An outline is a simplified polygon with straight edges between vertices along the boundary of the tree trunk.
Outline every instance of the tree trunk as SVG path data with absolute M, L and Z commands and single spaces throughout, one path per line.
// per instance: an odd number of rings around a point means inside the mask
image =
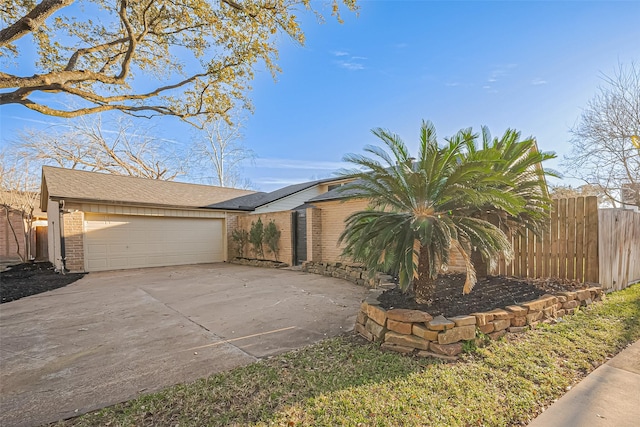
M 423 246 L 420 251 L 418 267 L 418 278 L 414 280 L 414 287 L 415 299 L 418 304 L 428 304 L 432 303 L 435 296 L 436 280 L 430 276 L 429 260 L 429 256 L 427 248 Z

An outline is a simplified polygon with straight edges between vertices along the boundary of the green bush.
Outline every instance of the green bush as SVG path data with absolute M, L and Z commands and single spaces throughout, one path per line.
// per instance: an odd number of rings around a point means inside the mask
M 263 244 L 264 236 L 264 227 L 262 222 L 260 218 L 256 222 L 252 222 L 251 227 L 249 234 L 249 242 L 253 245 L 253 250 L 257 258 L 264 258 Z
M 277 227 L 274 221 L 271 220 L 264 230 L 263 242 L 266 243 L 268 251 L 274 254 L 276 262 L 278 261 L 279 243 L 281 232 Z
M 234 229 L 232 232 L 231 238 L 234 245 L 237 256 L 244 257 L 245 255 L 245 250 L 246 246 L 249 241 L 249 234 L 246 230 L 242 229 Z

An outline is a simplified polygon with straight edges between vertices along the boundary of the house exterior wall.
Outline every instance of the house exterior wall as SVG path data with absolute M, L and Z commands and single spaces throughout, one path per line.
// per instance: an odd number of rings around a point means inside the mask
M 317 208 L 307 208 L 306 213 L 307 225 L 307 261 L 322 261 L 322 217 L 321 210 Z
M 250 232 L 252 222 L 256 222 L 259 218 L 265 227 L 273 220 L 281 234 L 279 245 L 279 252 L 277 260 L 293 265 L 292 216 L 292 211 L 286 211 L 282 212 L 274 212 L 259 214 L 238 214 L 235 220 L 237 225 L 236 227 Z M 269 252 L 265 244 L 264 249 L 264 255 L 263 259 L 270 260 L 276 260 L 275 254 Z M 253 250 L 251 244 L 249 243 L 245 251 L 245 255 L 252 257 L 257 257 Z M 235 228 L 228 227 L 227 232 L 229 236 Z M 237 255 L 234 253 L 229 253 L 230 258 Z M 230 244 L 231 252 L 233 252 L 232 244 Z M 230 220 L 229 224 L 233 223 Z
M 200 218 L 218 218 L 225 219 L 227 215 L 223 212 L 198 209 L 171 209 L 118 205 L 106 205 L 90 203 L 63 203 L 62 215 L 60 211 L 60 202 L 53 200 L 48 200 L 47 208 L 48 218 L 48 252 L 49 260 L 57 269 L 62 269 L 63 263 L 61 246 L 64 239 L 65 251 L 64 267 L 71 271 L 84 271 L 84 213 L 100 213 L 122 215 Z M 226 234 L 223 241 L 224 255 L 228 253 Z M 230 227 L 222 225 L 228 230 Z
M 84 271 L 84 236 L 83 234 L 84 212 L 80 211 L 74 211 L 70 212 L 65 212 L 62 217 L 63 221 L 63 230 L 65 249 L 65 266 L 68 270 L 73 272 Z
M 321 194 L 322 193 L 318 185 L 296 193 L 291 195 L 259 207 L 253 211 L 253 215 L 271 212 L 278 212 L 291 210 L 303 204 L 307 201 Z
M 233 231 L 238 228 L 238 220 L 239 214 L 232 214 L 230 213 L 226 215 L 226 236 L 227 244 L 226 248 L 227 260 L 232 259 L 239 255 L 236 245 L 233 240 L 232 235 Z
M 320 259 L 313 258 L 308 260 L 313 261 L 333 262 L 340 261 L 350 261 L 341 256 L 345 244 L 338 245 L 339 236 L 344 231 L 344 222 L 349 215 L 357 211 L 364 210 L 369 206 L 367 200 L 351 200 L 347 201 L 333 200 L 313 203 L 320 212 L 313 212 L 312 215 L 320 217 L 319 236 L 320 234 L 320 248 L 316 249 Z M 465 271 L 465 265 L 464 260 L 460 254 L 452 247 L 448 268 L 448 272 L 461 272 Z M 307 232 L 310 236 L 309 222 L 308 218 Z M 308 252 L 309 250 L 309 240 L 308 242 Z
M 339 237 L 344 229 L 344 222 L 347 217 L 354 212 L 366 209 L 368 205 L 368 201 L 364 200 L 350 200 L 346 201 L 336 200 L 330 201 L 318 202 L 313 204 L 320 210 L 321 234 L 321 253 L 322 261 L 339 261 L 344 260 L 341 254 L 345 244 L 339 245 L 338 243 Z

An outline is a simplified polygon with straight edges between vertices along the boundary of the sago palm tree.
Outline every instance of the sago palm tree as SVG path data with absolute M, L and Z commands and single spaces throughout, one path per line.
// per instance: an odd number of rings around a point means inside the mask
M 492 165 L 493 172 L 503 174 L 509 182 L 498 187 L 502 192 L 509 192 L 525 201 L 524 208 L 515 216 L 509 214 L 490 204 L 482 207 L 480 211 L 469 212 L 470 215 L 483 218 L 504 230 L 508 230 L 512 233 L 522 232 L 526 229 L 530 230 L 538 237 L 548 224 L 552 201 L 549 195 L 546 180 L 546 176 L 559 176 L 556 172 L 542 167 L 542 162 L 556 157 L 554 153 L 539 152 L 535 138 L 530 137 L 520 140 L 521 134 L 513 129 L 509 129 L 499 138 L 492 138 L 487 127 L 483 127 L 480 142 L 470 129 L 461 131 L 467 142 L 465 155 L 468 160 L 480 161 L 493 151 L 489 156 L 499 156 L 501 161 Z M 487 274 L 487 264 L 479 257 L 480 252 L 476 250 L 472 258 L 476 271 L 481 271 L 483 276 Z
M 500 256 L 508 260 L 513 256 L 511 245 L 505 234 L 500 228 L 477 214 L 488 207 L 513 219 L 522 215 L 527 205 L 527 200 L 516 192 L 504 190 L 517 187 L 514 177 L 502 170 L 507 163 L 498 149 L 474 150 L 476 137 L 469 131 L 462 131 L 447 140 L 443 147 L 439 147 L 434 126 L 429 122 L 423 122 L 420 132 L 420 146 L 417 158 L 412 158 L 406 146 L 398 136 L 381 129 L 376 129 L 372 132 L 382 140 L 387 149 L 369 145 L 364 150 L 374 158 L 361 155 L 348 155 L 344 159 L 360 167 L 345 173 L 358 179 L 343 187 L 344 194 L 351 198 L 368 199 L 370 208 L 350 215 L 340 239 L 346 243 L 345 253 L 362 262 L 370 269 L 392 271 L 398 273 L 401 290 L 408 290 L 412 284 L 418 303 L 431 303 L 435 290 L 435 280 L 442 267 L 448 265 L 451 250 L 457 251 L 465 261 L 466 277 L 463 293 L 470 292 L 476 281 L 475 269 L 471 261 L 472 249 L 477 248 L 488 263 L 496 263 Z

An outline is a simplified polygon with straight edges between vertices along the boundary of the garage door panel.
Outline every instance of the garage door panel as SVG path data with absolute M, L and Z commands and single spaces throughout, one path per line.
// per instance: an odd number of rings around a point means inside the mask
M 85 218 L 85 262 L 87 271 L 149 267 L 153 266 L 176 265 L 224 261 L 223 246 L 223 220 L 194 218 L 130 216 L 86 213 Z

